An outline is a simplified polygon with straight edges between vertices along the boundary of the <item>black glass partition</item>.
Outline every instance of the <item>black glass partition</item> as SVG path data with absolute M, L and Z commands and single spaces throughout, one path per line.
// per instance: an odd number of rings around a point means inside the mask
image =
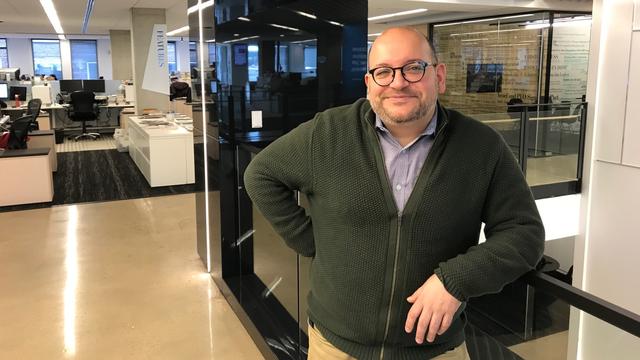
M 196 98 L 213 109 L 194 103 L 194 112 L 198 111 L 207 118 L 207 147 L 217 149 L 216 164 L 207 169 L 208 178 L 217 179 L 219 191 L 201 195 L 197 205 L 199 214 L 207 212 L 210 227 L 198 226 L 199 253 L 204 262 L 209 261 L 216 282 L 265 356 L 286 359 L 306 359 L 306 294 L 308 290 L 306 275 L 310 262 L 289 249 L 253 205 L 244 190 L 242 178 L 246 167 L 254 155 L 271 142 L 328 107 L 350 103 L 366 95 L 363 77 L 366 70 L 367 32 L 367 1 L 245 1 L 231 0 L 217 3 L 202 14 L 206 63 L 209 70 L 191 70 L 193 86 L 204 86 L 205 91 L 198 91 Z M 190 14 L 190 29 L 198 28 L 198 12 Z M 208 237 L 210 241 L 207 246 L 203 240 Z M 196 1 L 190 1 L 189 6 L 197 5 Z

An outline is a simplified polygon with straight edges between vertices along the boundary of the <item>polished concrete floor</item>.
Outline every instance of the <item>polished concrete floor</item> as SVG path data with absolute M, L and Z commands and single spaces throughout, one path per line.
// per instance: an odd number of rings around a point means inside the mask
M 15 212 L 0 213 L 0 352 L 1 359 L 262 359 L 260 353 L 205 270 L 196 252 L 195 200 L 193 194 L 56 207 Z

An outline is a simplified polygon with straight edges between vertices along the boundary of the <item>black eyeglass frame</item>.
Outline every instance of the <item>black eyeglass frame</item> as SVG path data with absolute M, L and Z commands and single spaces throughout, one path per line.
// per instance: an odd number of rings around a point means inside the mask
M 420 81 L 424 78 L 424 74 L 426 73 L 426 69 L 430 66 L 436 67 L 439 63 L 429 63 L 425 61 L 421 60 L 417 60 L 404 64 L 403 66 L 397 67 L 382 66 L 374 68 L 368 71 L 372 78 L 375 83 L 380 86 L 385 87 L 391 85 L 395 79 L 396 74 L 396 70 L 400 70 L 402 76 L 407 82 L 412 83 L 416 83 Z M 405 74 L 404 69 L 407 65 L 418 63 L 423 66 L 423 70 L 422 74 L 419 79 L 414 81 L 407 79 Z M 387 85 L 382 85 L 377 81 L 375 77 L 374 72 L 383 68 L 392 70 L 392 75 L 391 80 Z

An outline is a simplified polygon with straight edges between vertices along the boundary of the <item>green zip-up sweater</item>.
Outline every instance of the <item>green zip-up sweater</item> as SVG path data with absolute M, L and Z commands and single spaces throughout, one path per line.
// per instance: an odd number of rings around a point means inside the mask
M 367 100 L 361 99 L 350 105 L 326 110 L 272 143 L 254 158 L 245 172 L 245 186 L 252 200 L 290 247 L 303 256 L 313 257 L 310 273 L 309 316 L 324 337 L 341 350 L 359 359 L 424 359 L 439 355 L 464 342 L 464 316 L 458 312 L 449 330 L 430 343 L 415 344 L 415 334 L 405 334 L 404 326 L 410 305 L 405 299 L 435 273 L 454 297 L 464 302 L 470 297 L 496 292 L 535 266 L 543 251 L 544 231 L 533 197 L 512 153 L 499 134 L 484 124 L 438 105 L 438 123 L 434 142 L 403 212 L 399 213 L 395 204 L 374 125 L 375 116 Z M 296 203 L 291 190 L 298 190 L 307 195 L 310 206 L 309 215 Z M 478 244 L 480 228 L 484 221 L 486 242 Z

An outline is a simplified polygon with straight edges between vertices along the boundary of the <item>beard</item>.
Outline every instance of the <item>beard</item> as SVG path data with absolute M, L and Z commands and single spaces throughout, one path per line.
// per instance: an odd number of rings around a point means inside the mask
M 413 108 L 409 113 L 403 114 L 399 114 L 390 109 L 386 108 L 383 104 L 385 97 L 381 96 L 374 99 L 370 99 L 370 103 L 373 110 L 381 119 L 397 124 L 401 124 L 413 122 L 423 118 L 428 115 L 434 104 L 430 104 L 425 101 L 419 100 L 418 105 Z M 413 95 L 412 93 L 407 95 Z

